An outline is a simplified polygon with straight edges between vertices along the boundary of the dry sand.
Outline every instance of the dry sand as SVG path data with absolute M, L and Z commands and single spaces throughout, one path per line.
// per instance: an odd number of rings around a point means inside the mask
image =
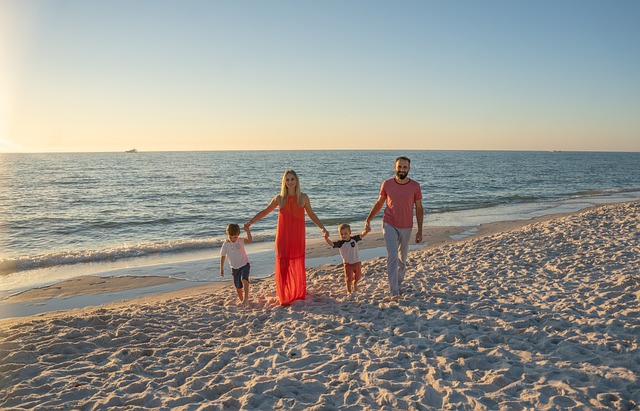
M 346 299 L 340 265 L 326 265 L 309 271 L 307 299 L 284 308 L 276 305 L 273 279 L 254 281 L 252 305 L 247 308 L 238 306 L 232 289 L 208 286 L 126 302 L 0 322 L 0 409 L 176 409 L 181 410 L 234 409 L 429 409 L 631 410 L 640 407 L 640 202 L 604 206 L 502 232 L 412 251 L 403 300 L 390 300 L 383 257 L 363 262 L 364 278 L 357 295 Z

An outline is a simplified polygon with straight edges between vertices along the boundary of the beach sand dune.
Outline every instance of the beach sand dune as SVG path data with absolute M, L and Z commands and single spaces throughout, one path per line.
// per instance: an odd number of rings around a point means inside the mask
M 272 278 L 254 282 L 254 300 L 248 309 L 237 305 L 234 290 L 194 291 L 192 295 L 65 312 L 0 322 L 0 409 L 174 409 L 178 410 L 245 409 L 329 410 L 338 409 L 438 410 L 442 409 L 631 410 L 640 407 L 640 202 L 605 206 L 506 232 L 412 252 L 402 300 L 390 300 L 383 257 L 364 262 L 365 276 L 357 295 L 346 299 L 340 265 L 325 265 L 308 272 L 308 298 L 289 307 L 277 307 Z

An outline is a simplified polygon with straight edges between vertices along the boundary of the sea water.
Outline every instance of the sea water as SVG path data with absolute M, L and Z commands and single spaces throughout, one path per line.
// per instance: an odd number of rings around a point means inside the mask
M 471 226 L 488 222 L 529 218 L 552 213 L 577 210 L 592 205 L 640 199 L 640 153 L 480 151 L 226 151 L 222 152 L 183 152 L 0 154 L 0 294 L 87 273 L 109 271 L 114 275 L 135 275 L 135 267 L 154 266 L 153 273 L 198 281 L 210 280 L 227 224 L 236 223 L 241 225 L 266 206 L 279 192 L 284 169 L 292 168 L 299 174 L 302 190 L 308 194 L 314 211 L 333 235 L 337 236 L 336 226 L 347 221 L 359 230 L 378 195 L 381 182 L 393 176 L 394 159 L 401 154 L 411 158 L 410 177 L 421 183 L 426 213 L 425 225 Z M 272 248 L 278 211 L 251 226 L 255 244 L 251 249 L 255 260 Z M 195 259 L 211 259 L 211 265 L 198 270 L 185 264 L 178 269 L 175 262 Z M 320 230 L 308 221 L 308 238 L 321 237 Z M 381 212 L 373 223 L 374 228 L 380 228 Z

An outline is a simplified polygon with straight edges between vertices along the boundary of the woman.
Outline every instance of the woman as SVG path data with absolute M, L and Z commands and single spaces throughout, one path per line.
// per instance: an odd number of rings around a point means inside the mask
M 247 224 L 250 226 L 272 212 L 275 208 L 279 207 L 279 211 L 275 243 L 276 253 L 275 274 L 276 292 L 280 305 L 287 305 L 296 300 L 305 298 L 306 293 L 305 240 L 305 212 L 309 217 L 322 231 L 325 238 L 330 235 L 312 210 L 308 196 L 301 192 L 299 180 L 295 171 L 288 169 L 283 176 L 280 194 L 274 197 L 266 208 L 256 214 Z

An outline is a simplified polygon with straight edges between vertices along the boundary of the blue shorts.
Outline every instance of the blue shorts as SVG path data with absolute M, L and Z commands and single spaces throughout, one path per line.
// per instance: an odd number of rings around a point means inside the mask
M 235 286 L 238 290 L 243 288 L 242 280 L 248 281 L 250 272 L 250 265 L 248 262 L 247 264 L 237 269 L 233 269 L 231 270 Z

